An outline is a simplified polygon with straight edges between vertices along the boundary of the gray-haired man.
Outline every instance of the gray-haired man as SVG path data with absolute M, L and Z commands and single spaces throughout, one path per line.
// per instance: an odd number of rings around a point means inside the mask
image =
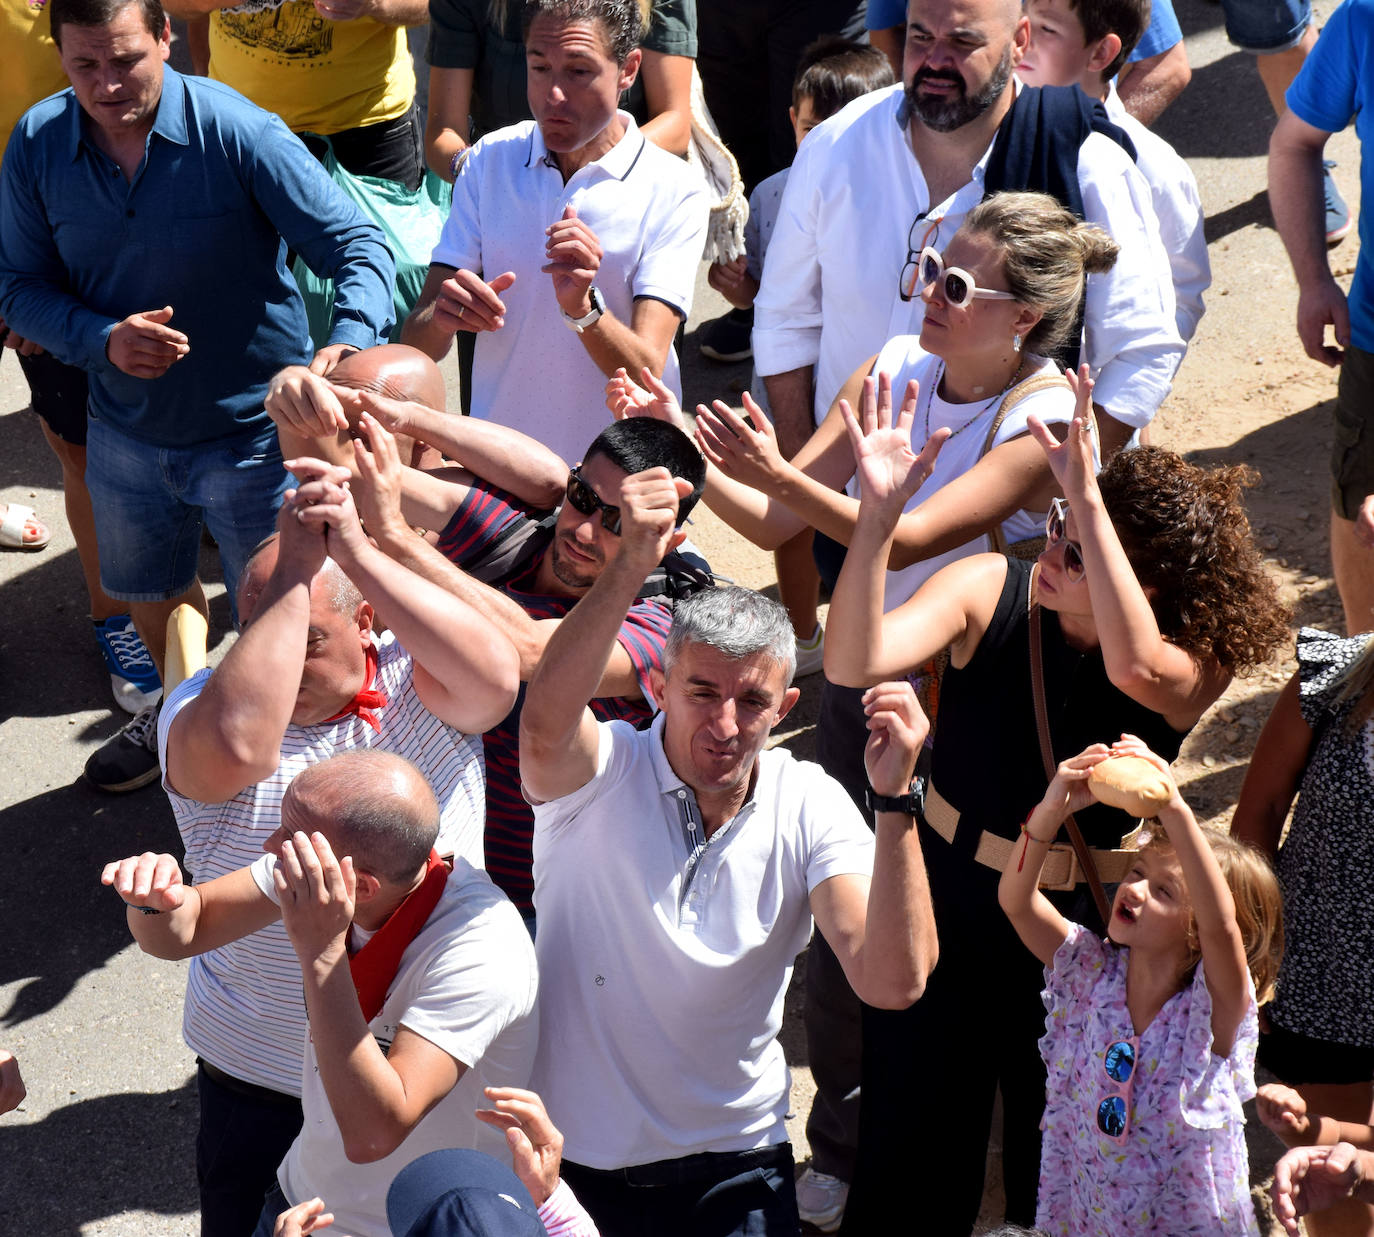
M 535 807 L 534 866 L 543 1025 L 533 1082 L 565 1136 L 564 1175 L 606 1236 L 799 1232 L 785 1123 L 789 1075 L 776 1036 L 793 959 L 810 937 L 813 915 L 860 996 L 870 1004 L 903 1009 L 919 997 L 937 952 L 924 867 L 905 796 L 927 724 L 906 684 L 883 684 L 869 692 L 868 775 L 878 799 L 876 841 L 843 790 L 818 768 L 763 745 L 796 700 L 794 638 L 784 609 L 746 588 L 709 589 L 677 607 L 661 669 L 650 680 L 661 714 L 648 731 L 595 720 L 588 708 L 626 612 L 644 578 L 681 535 L 675 529 L 678 498 L 689 486 L 660 468 L 628 478 L 621 490 L 621 552 L 555 632 L 529 685 L 520 734 L 521 780 Z

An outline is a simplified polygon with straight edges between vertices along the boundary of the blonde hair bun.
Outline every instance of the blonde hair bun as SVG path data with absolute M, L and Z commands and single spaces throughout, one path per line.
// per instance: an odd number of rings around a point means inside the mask
M 1149 761 L 1136 756 L 1116 756 L 1091 767 L 1087 781 L 1089 790 L 1099 802 L 1122 810 L 1135 817 L 1154 818 L 1168 804 L 1173 794 L 1173 787 L 1168 777 Z

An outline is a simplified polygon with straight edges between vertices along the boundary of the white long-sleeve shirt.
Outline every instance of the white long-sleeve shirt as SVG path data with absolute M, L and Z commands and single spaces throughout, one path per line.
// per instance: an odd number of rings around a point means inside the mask
M 939 229 L 926 243 L 942 249 L 984 194 L 985 151 L 969 182 L 943 203 L 933 203 L 899 115 L 904 92 L 900 85 L 855 101 L 809 134 L 794 162 L 765 262 L 753 340 L 756 370 L 764 376 L 814 366 L 814 411 L 818 424 L 847 378 L 891 337 L 920 332 L 924 308 L 922 299 L 900 300 L 899 282 L 914 221 L 918 248 L 931 219 L 940 216 Z M 1078 178 L 1086 219 L 1107 229 L 1122 249 L 1113 270 L 1087 278 L 1084 354 L 1097 381 L 1094 398 L 1117 419 L 1137 429 L 1149 422 L 1168 392 L 1185 347 L 1176 326 L 1174 292 L 1147 182 L 1122 148 L 1102 134 L 1091 133 L 1080 148 Z
M 1190 341 L 1204 312 L 1203 294 L 1210 285 L 1211 277 L 1204 226 L 1204 216 L 1196 180 L 1187 163 L 1168 142 L 1128 114 L 1113 84 L 1104 103 L 1109 119 L 1123 129 L 1137 150 L 1136 166 L 1149 184 L 1161 238 L 1169 259 L 1176 302 L 1176 327 L 1185 344 Z

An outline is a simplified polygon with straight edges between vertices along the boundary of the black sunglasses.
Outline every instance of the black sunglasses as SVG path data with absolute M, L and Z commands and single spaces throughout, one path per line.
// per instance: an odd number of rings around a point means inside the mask
M 590 516 L 600 511 L 602 525 L 609 533 L 619 536 L 621 527 L 621 514 L 618 506 L 605 503 L 581 476 L 577 467 L 573 467 L 570 471 L 566 491 L 566 498 L 575 510 L 583 515 Z

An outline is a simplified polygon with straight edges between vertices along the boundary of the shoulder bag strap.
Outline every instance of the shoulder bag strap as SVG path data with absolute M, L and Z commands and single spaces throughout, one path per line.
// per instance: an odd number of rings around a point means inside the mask
M 1045 697 L 1041 634 L 1041 612 L 1038 604 L 1032 604 L 1029 617 L 1031 675 L 1038 735 L 1044 769 L 1048 780 L 1052 780 L 1057 768 L 1052 749 Z M 1065 818 L 1064 823 L 1079 864 L 1090 887 L 1104 928 L 1109 922 L 1110 906 L 1093 858 L 1072 813 Z
M 1067 381 L 1060 373 L 1046 374 L 1041 373 L 1025 380 L 1014 387 L 1005 395 L 988 430 L 978 456 L 980 461 L 992 447 L 996 435 L 1008 411 L 1027 396 L 1055 386 L 1069 387 Z M 1000 522 L 988 534 L 993 552 L 1008 554 L 1008 544 Z

